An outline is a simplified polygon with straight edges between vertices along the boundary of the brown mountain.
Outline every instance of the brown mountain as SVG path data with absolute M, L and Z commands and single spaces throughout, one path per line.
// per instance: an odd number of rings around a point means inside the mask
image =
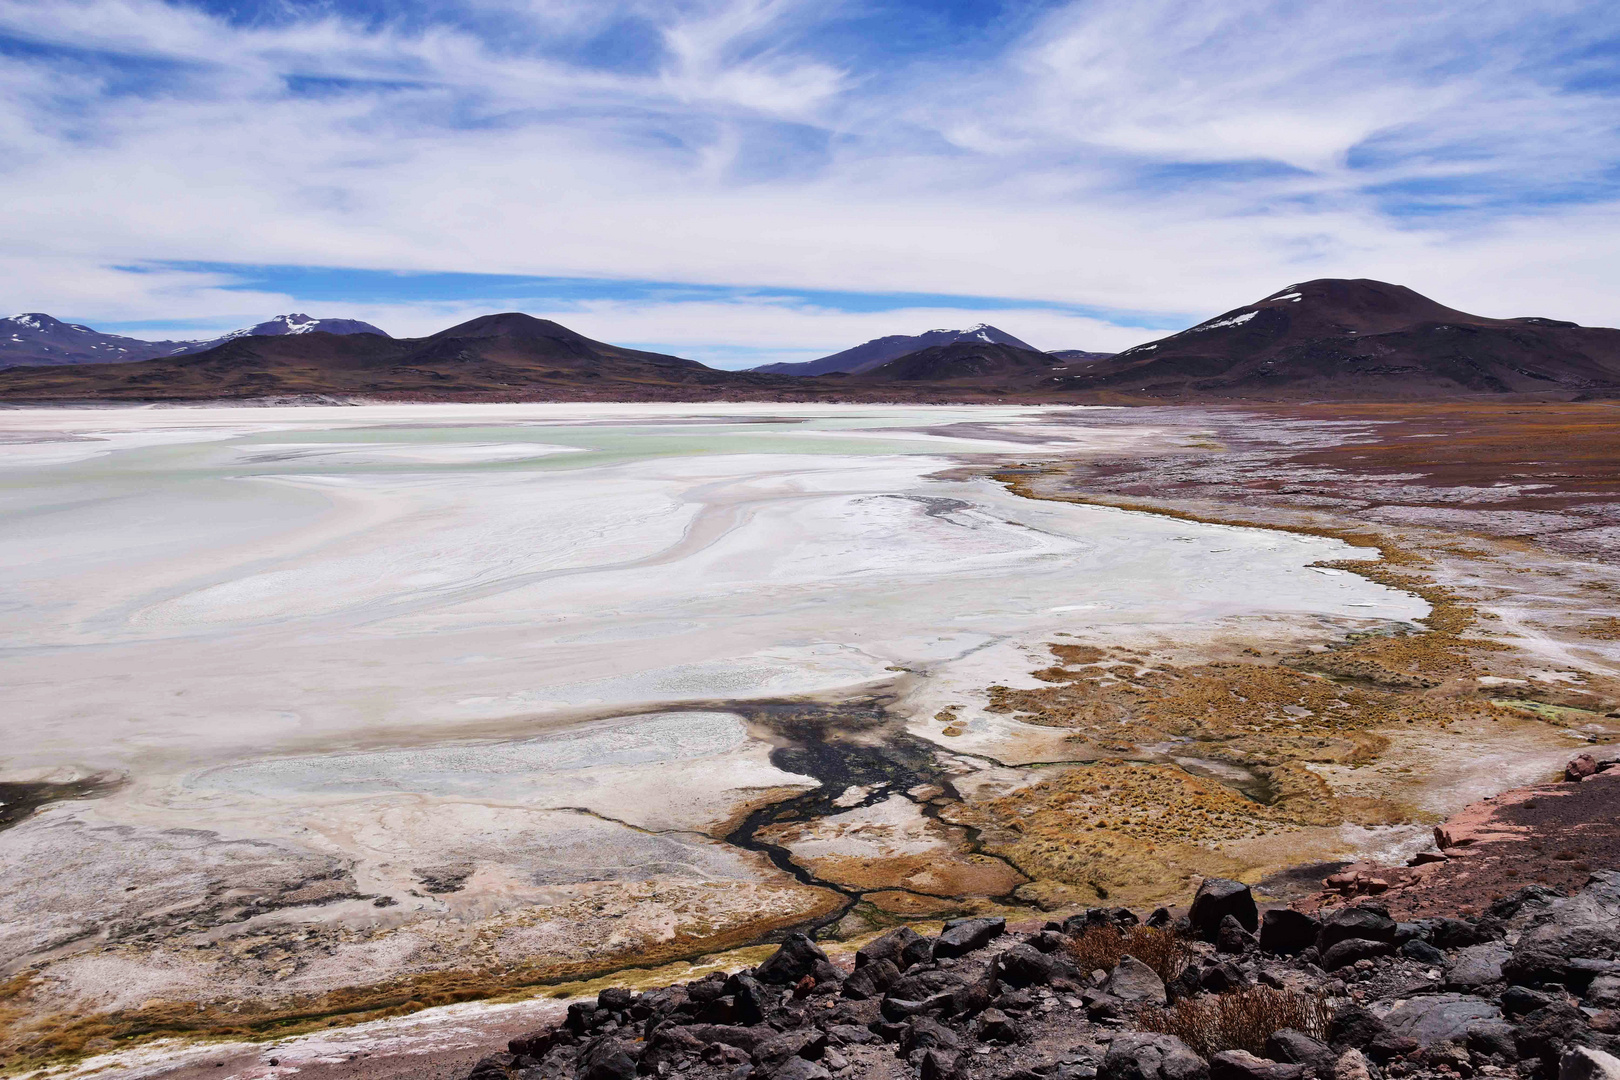
M 786 377 L 718 371 L 688 359 L 624 348 L 588 339 L 558 324 L 515 312 L 480 317 L 425 338 L 395 339 L 369 334 L 343 335 L 319 332 L 292 335 L 239 337 L 201 353 L 129 363 L 0 370 L 0 400 L 15 402 L 78 400 L 193 400 L 322 395 L 348 395 L 420 400 L 592 400 L 707 399 L 804 382 Z
M 891 335 L 871 340 L 841 352 L 810 361 L 795 363 L 776 363 L 751 369 L 762 373 L 807 376 L 841 373 L 864 374 L 890 361 L 925 349 L 959 342 L 1007 345 L 1033 351 L 1032 346 L 1008 333 L 988 324 L 978 323 L 965 330 L 933 329 L 918 335 Z
M 885 383 L 965 383 L 1000 389 L 1031 388 L 1051 382 L 1056 373 L 1069 371 L 1070 363 L 1035 350 L 994 342 L 964 340 L 918 350 L 856 375 L 824 375 L 819 378 L 826 380 L 837 379 L 851 386 Z
M 1353 399 L 1416 399 L 1511 394 L 1559 396 L 1620 396 L 1620 331 L 1540 318 L 1492 319 L 1448 308 L 1405 287 L 1370 280 L 1321 279 L 1289 287 L 1254 304 L 1228 312 L 1174 335 L 1132 348 L 1063 380 L 1065 388 L 1083 394 L 1126 394 L 1156 398 Z

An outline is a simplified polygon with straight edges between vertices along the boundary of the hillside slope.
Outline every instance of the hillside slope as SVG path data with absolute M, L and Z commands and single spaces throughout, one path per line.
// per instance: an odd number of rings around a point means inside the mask
M 59 400 L 188 400 L 295 395 L 351 395 L 465 400 L 598 399 L 607 396 L 656 397 L 665 390 L 770 387 L 798 380 L 712 370 L 693 360 L 623 348 L 589 339 L 558 324 L 517 313 L 483 316 L 422 339 L 394 339 L 367 333 L 341 335 L 321 332 L 237 337 L 202 353 L 156 359 L 136 364 L 98 364 L 53 368 L 14 368 L 0 371 L 0 400 L 15 402 Z
M 980 323 L 965 330 L 937 329 L 918 335 L 891 335 L 869 341 L 838 353 L 807 362 L 771 364 L 752 369 L 761 373 L 803 376 L 814 376 L 839 373 L 863 374 L 897 358 L 930 348 L 958 343 L 1006 345 L 1034 352 L 1033 347 L 1008 333 L 988 324 Z
M 980 386 L 1003 388 L 1033 386 L 1051 380 L 1056 372 L 1068 370 L 1068 364 L 1045 353 L 1005 344 L 970 341 L 958 341 L 916 351 L 856 375 L 829 375 L 824 378 L 841 378 L 852 384 L 907 382 L 946 383 L 968 381 Z
M 1406 287 L 1370 280 L 1320 279 L 1289 287 L 1254 304 L 1228 312 L 1179 333 L 1129 349 L 1064 380 L 1066 389 L 1079 393 L 1116 392 L 1156 398 L 1355 399 L 1417 399 L 1509 394 L 1610 396 L 1620 392 L 1620 331 L 1540 318 L 1491 319 L 1448 308 Z

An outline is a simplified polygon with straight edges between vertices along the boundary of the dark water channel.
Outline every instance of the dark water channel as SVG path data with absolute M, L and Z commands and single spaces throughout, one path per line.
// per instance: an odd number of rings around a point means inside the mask
M 125 777 L 100 774 L 66 782 L 0 782 L 0 831 L 10 828 L 32 815 L 35 810 L 52 802 L 104 797 L 124 785 Z

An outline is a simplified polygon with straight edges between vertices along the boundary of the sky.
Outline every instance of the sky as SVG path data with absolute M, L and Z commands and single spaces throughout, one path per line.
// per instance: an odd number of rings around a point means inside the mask
M 554 319 L 592 337 L 732 367 L 817 357 L 880 335 L 990 322 L 1044 349 L 1120 350 L 1316 277 L 1369 277 L 1408 285 L 1450 306 L 1498 317 L 1539 315 L 1620 326 L 1620 5 L 1530 0 L 1304 2 L 1239 0 L 0 0 L 0 304 L 147 338 L 200 338 L 287 312 L 365 319 L 398 336 L 426 334 L 488 311 L 519 310 Z

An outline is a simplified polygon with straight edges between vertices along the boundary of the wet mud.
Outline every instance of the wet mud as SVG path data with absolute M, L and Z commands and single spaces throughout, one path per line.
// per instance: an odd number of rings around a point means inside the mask
M 821 787 L 754 809 L 722 838 L 727 844 L 763 855 L 799 883 L 837 893 L 845 901 L 837 910 L 794 929 L 815 933 L 836 925 L 873 889 L 853 887 L 824 879 L 793 858 L 790 849 L 762 838 L 760 834 L 772 828 L 851 813 L 900 795 L 916 804 L 923 815 L 965 836 L 958 853 L 994 859 L 1023 880 L 1021 867 L 982 847 L 980 829 L 966 821 L 953 821 L 946 811 L 964 801 L 953 784 L 949 758 L 958 756 L 908 733 L 901 718 L 888 711 L 884 698 L 834 703 L 805 700 L 766 702 L 711 701 L 695 707 L 736 713 L 777 744 L 770 754 L 771 764 L 787 772 L 814 777 Z M 1279 795 L 1268 777 L 1234 765 L 1169 753 L 1148 755 L 1148 759 L 1214 781 L 1261 805 L 1271 805 Z M 978 898 L 1008 907 L 1033 907 L 1014 889 Z M 1040 762 L 1039 768 L 1092 766 L 1094 759 Z M 763 942 L 782 939 L 790 930 L 777 930 L 759 939 Z M 866 790 L 858 802 L 846 798 L 851 787 Z M 902 886 L 890 885 L 888 891 L 905 892 Z M 1000 767 L 1001 763 L 985 757 L 986 764 Z M 938 903 L 941 897 L 918 898 Z
M 100 798 L 115 792 L 127 782 L 127 778 L 119 775 L 96 774 L 88 777 L 64 782 L 0 782 L 0 832 L 11 828 L 32 815 L 38 808 L 54 802 Z
M 795 860 L 788 849 L 758 836 L 769 827 L 812 821 L 869 807 L 899 794 L 917 804 L 925 816 L 939 821 L 939 808 L 933 799 L 919 799 L 910 792 L 920 787 L 933 787 L 946 801 L 957 798 L 940 759 L 941 749 L 906 732 L 900 719 L 887 711 L 881 700 L 870 700 L 833 704 L 804 701 L 783 702 L 711 703 L 706 707 L 735 712 L 780 743 L 770 753 L 771 764 L 785 771 L 815 777 L 822 786 L 754 810 L 723 839 L 727 844 L 762 854 L 801 883 L 837 893 L 845 900 L 836 911 L 799 928 L 813 933 L 838 923 L 869 889 L 856 889 L 821 878 Z M 976 831 L 968 830 L 964 853 L 979 854 Z M 850 788 L 867 789 L 860 801 L 843 801 Z M 987 898 L 1022 906 L 1009 894 Z M 778 939 L 788 931 L 779 931 L 764 940 Z

